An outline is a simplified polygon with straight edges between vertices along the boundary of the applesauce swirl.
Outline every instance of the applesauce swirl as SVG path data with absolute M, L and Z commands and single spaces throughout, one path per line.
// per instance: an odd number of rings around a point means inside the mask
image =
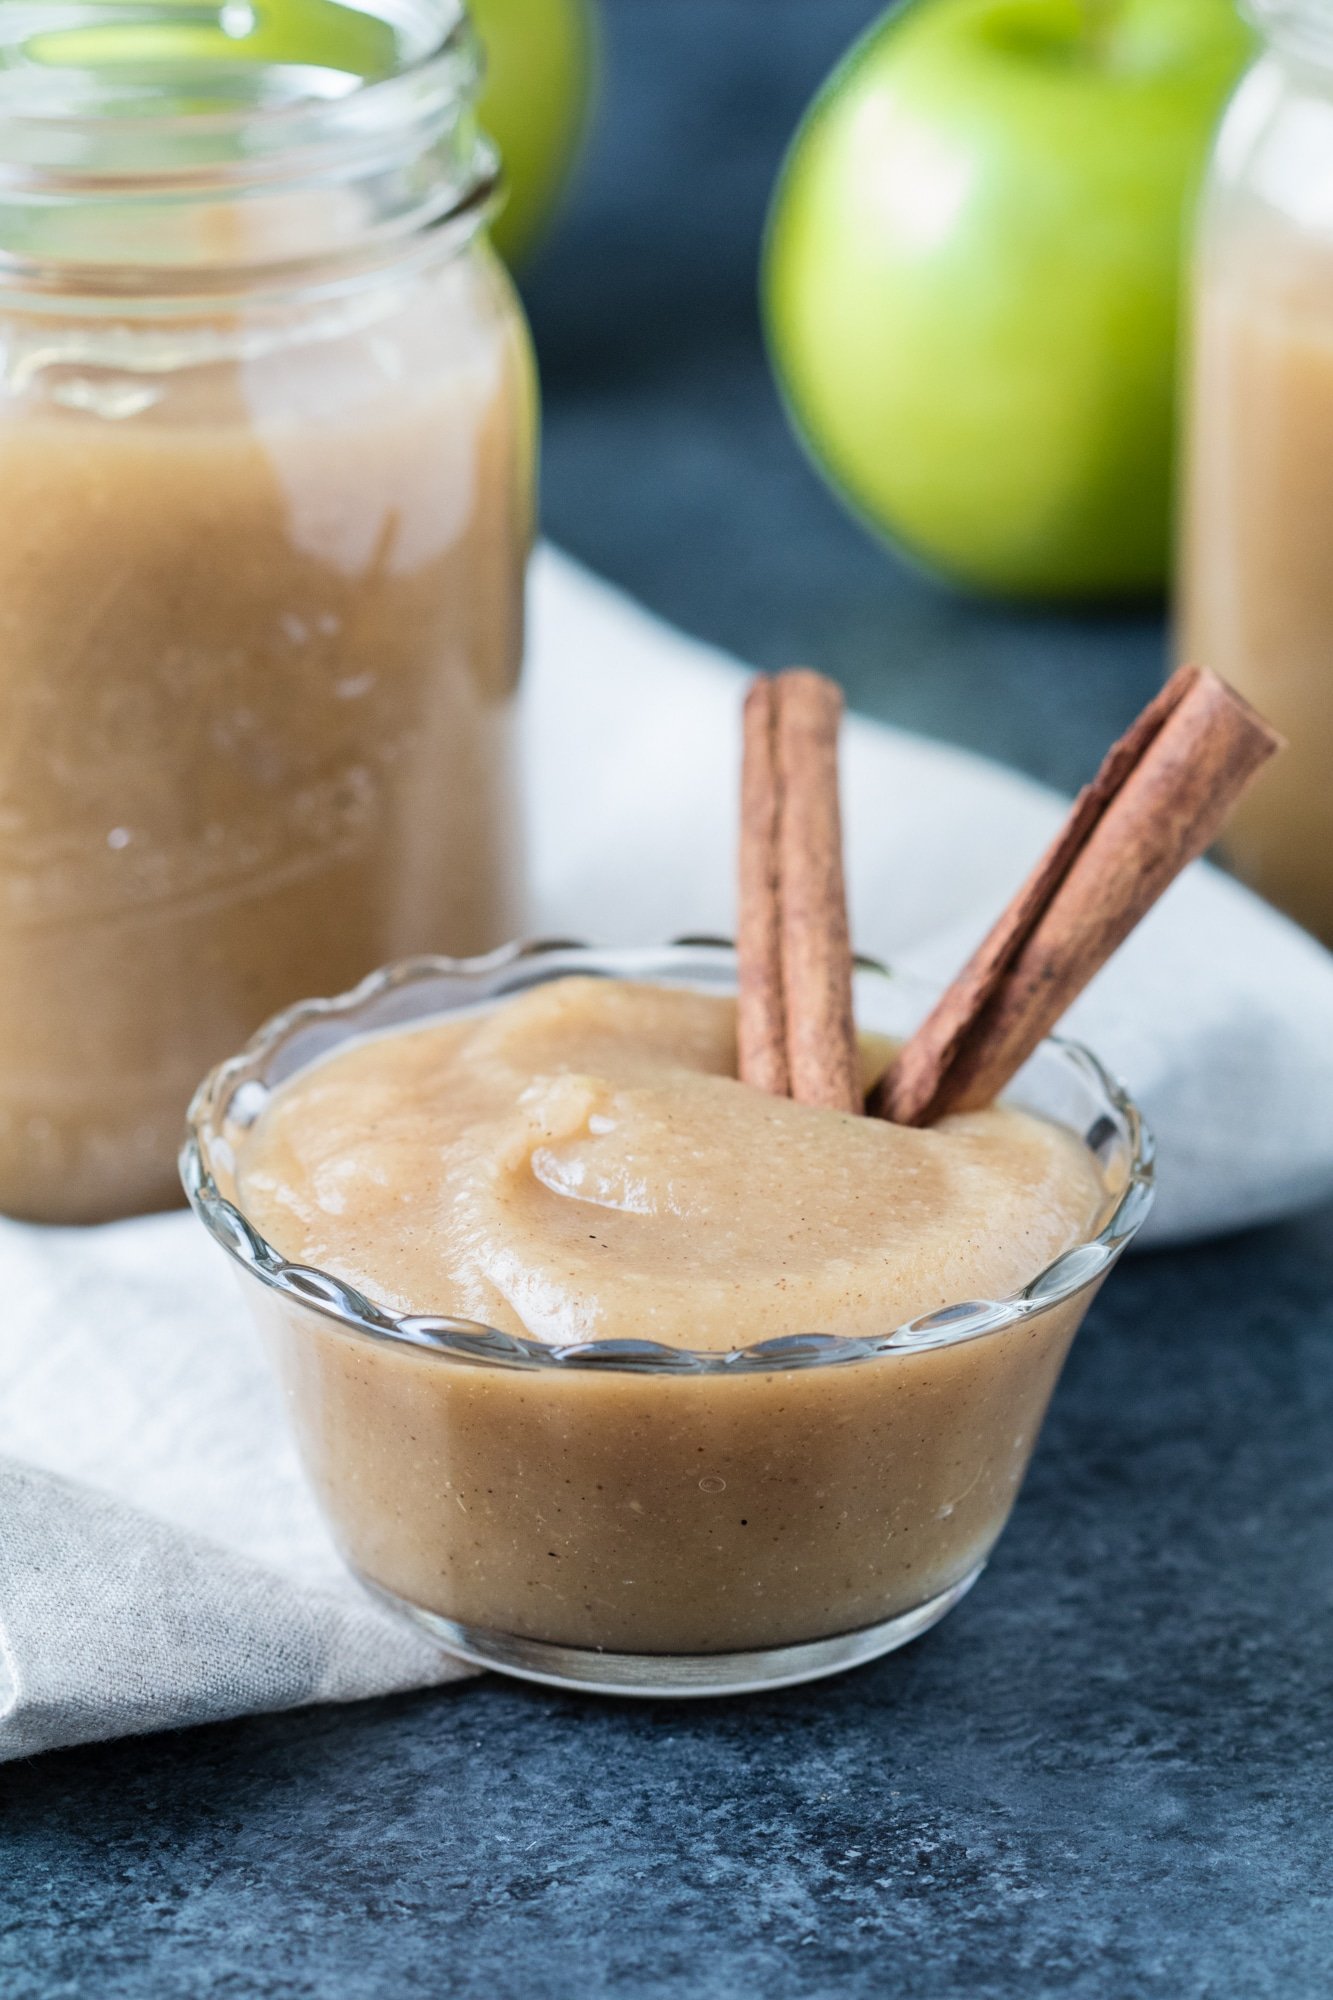
M 1001 1298 L 1019 1289 L 1092 1226 L 1107 1197 L 1093 1162 L 1071 1133 L 1008 1106 L 947 1118 L 925 1131 L 798 1105 L 736 1082 L 734 1002 L 716 995 L 574 976 L 536 988 L 496 1008 L 354 1043 L 278 1090 L 245 1143 L 238 1166 L 241 1204 L 257 1228 L 289 1258 L 331 1271 L 397 1310 L 466 1317 L 555 1344 L 631 1337 L 715 1351 L 798 1332 L 873 1334 L 968 1297 Z M 891 1045 L 867 1036 L 861 1045 L 867 1084 L 885 1066 Z

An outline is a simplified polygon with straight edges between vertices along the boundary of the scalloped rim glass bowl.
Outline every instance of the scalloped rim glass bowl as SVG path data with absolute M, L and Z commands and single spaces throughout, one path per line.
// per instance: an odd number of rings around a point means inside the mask
M 972 1586 L 1008 1516 L 1064 1356 L 1094 1292 L 1145 1218 L 1152 1196 L 1152 1143 L 1135 1105 L 1086 1049 L 1054 1038 L 1043 1044 L 1006 1096 L 1074 1130 L 1097 1160 L 1109 1193 L 1101 1225 L 1008 1299 L 969 1300 L 866 1337 L 785 1335 L 719 1354 L 623 1339 L 554 1347 L 461 1319 L 391 1311 L 325 1271 L 289 1262 L 258 1233 L 234 1200 L 237 1150 L 275 1088 L 347 1042 L 476 1007 L 573 972 L 735 993 L 735 953 L 714 940 L 685 940 L 667 947 L 610 950 L 563 942 L 514 945 L 480 959 L 412 959 L 374 973 L 349 993 L 289 1008 L 203 1082 L 193 1102 L 181 1173 L 193 1210 L 233 1261 L 279 1370 L 307 1472 L 345 1558 L 363 1581 L 464 1659 L 559 1685 L 650 1695 L 724 1693 L 815 1678 L 893 1649 L 933 1624 Z M 859 959 L 855 1006 L 864 1029 L 906 1035 L 935 997 L 927 987 Z

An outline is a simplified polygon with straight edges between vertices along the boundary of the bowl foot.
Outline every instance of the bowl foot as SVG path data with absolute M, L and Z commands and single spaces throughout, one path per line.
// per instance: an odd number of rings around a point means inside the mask
M 846 1671 L 905 1645 L 937 1623 L 970 1589 L 985 1568 L 982 1562 L 953 1586 L 915 1607 L 869 1627 L 797 1644 L 748 1651 L 699 1654 L 633 1654 L 566 1646 L 461 1624 L 415 1605 L 363 1578 L 372 1593 L 428 1633 L 445 1651 L 475 1665 L 555 1687 L 602 1694 L 646 1698 L 723 1696 L 798 1684 Z

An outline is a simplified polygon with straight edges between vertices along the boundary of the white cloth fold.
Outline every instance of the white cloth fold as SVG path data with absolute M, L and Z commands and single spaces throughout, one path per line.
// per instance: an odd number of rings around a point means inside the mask
M 315 1700 L 346 1700 L 455 1677 L 460 1670 L 367 1599 L 342 1571 L 303 1483 L 261 1351 L 220 1255 L 183 1213 L 77 1231 L 0 1221 L 0 1756 Z M 534 562 L 526 747 L 534 870 L 533 928 L 625 942 L 730 928 L 741 668 L 657 621 L 552 551 Z M 1333 1194 L 1333 958 L 1222 875 L 1200 866 L 1183 878 L 1075 1009 L 1069 1023 L 1133 1088 L 1158 1132 L 1162 1165 L 1154 1237 L 1180 1240 L 1280 1215 Z M 853 718 L 845 742 L 845 796 L 853 924 L 859 947 L 943 977 L 958 964 L 1059 823 L 1063 803 L 1041 787 L 972 756 Z

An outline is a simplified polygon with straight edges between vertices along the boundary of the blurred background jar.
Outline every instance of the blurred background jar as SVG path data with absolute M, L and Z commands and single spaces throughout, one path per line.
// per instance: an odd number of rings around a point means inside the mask
M 1333 11 L 1326 0 L 1254 0 L 1254 17 L 1265 37 L 1265 49 L 1236 94 L 1218 135 L 1203 203 L 1194 272 L 1178 639 L 1181 656 L 1210 664 L 1255 702 L 1291 740 L 1279 767 L 1256 784 L 1233 819 L 1226 846 L 1239 873 L 1316 933 L 1333 944 Z
M 181 0 L 143 7 L 98 0 L 65 14 L 17 8 L 0 53 L 0 1089 L 0 1208 L 37 1219 L 86 1222 L 175 1200 L 174 1157 L 190 1091 L 207 1066 L 284 1003 L 346 984 L 401 953 L 485 950 L 515 931 L 520 889 L 511 736 L 522 645 L 522 584 L 532 520 L 535 395 L 527 337 L 512 287 L 482 233 L 497 163 L 474 118 L 476 46 L 456 0 L 405 0 L 378 13 L 307 2 L 266 13 Z

